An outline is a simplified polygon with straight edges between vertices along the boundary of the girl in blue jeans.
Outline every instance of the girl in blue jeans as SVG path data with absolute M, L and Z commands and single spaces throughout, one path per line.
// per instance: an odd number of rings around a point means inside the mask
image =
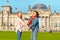
M 16 24 L 16 28 L 17 36 L 17 40 L 21 40 L 22 31 L 25 29 L 26 29 L 27 26 L 24 22 L 22 18 L 22 14 L 23 13 L 19 12 L 17 14 Z
M 39 20 L 38 19 L 39 15 L 37 11 L 32 11 L 32 16 L 28 21 L 27 25 L 30 26 L 31 30 L 32 28 L 31 40 L 36 40 L 37 35 L 39 28 Z

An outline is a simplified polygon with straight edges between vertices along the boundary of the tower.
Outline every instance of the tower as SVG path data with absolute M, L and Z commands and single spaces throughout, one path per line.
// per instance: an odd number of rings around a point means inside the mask
M 9 16 L 11 12 L 11 7 L 9 6 L 2 6 L 2 26 L 8 27 L 6 28 L 9 29 Z
M 3 15 L 8 14 L 7 12 L 9 12 L 10 15 L 11 11 L 11 7 L 9 6 L 2 6 Z
M 51 13 L 51 6 L 49 4 L 48 9 Z
M 28 13 L 31 13 L 31 8 L 29 4 L 28 9 Z

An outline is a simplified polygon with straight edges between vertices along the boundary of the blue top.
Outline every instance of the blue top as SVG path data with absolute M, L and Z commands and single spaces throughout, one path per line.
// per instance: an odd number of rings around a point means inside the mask
M 31 25 L 30 23 L 31 28 L 33 31 L 36 30 L 38 31 L 39 29 L 39 21 L 37 17 L 33 19 Z

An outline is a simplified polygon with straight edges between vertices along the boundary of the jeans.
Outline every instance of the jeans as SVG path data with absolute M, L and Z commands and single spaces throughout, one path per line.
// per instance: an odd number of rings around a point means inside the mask
M 35 29 L 36 30 L 32 30 L 31 40 L 36 40 L 37 35 L 38 31 Z
M 17 40 L 21 40 L 21 39 L 22 31 L 21 33 L 18 29 L 17 32 Z

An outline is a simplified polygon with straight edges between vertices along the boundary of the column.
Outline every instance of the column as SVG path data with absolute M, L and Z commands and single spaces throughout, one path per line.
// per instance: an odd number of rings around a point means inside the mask
M 45 27 L 48 32 L 50 29 L 50 20 L 49 16 L 46 16 L 45 19 Z
M 3 27 L 3 10 L 2 13 L 2 24 L 1 24 Z
M 7 17 L 7 29 L 9 29 L 9 12 L 7 11 L 8 16 Z
M 42 26 L 42 16 L 41 18 L 41 28 Z
M 47 27 L 47 17 L 45 17 L 45 27 Z

